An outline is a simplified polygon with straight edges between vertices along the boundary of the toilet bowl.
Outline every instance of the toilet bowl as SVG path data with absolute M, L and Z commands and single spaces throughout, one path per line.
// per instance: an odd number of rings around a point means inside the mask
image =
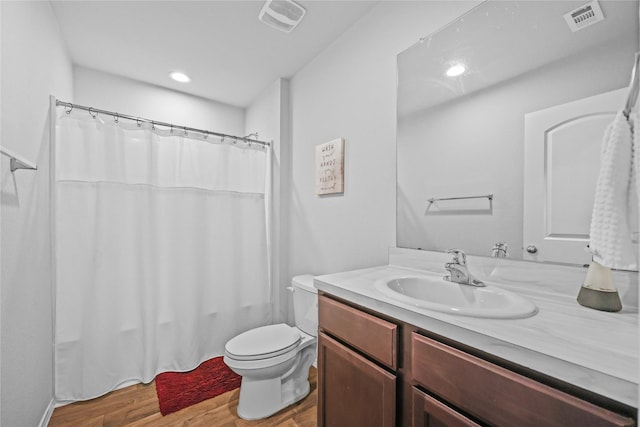
M 309 369 L 316 357 L 317 337 L 317 291 L 313 286 L 313 275 L 294 276 L 292 283 L 295 323 L 295 327 L 283 323 L 256 328 L 245 332 L 228 341 L 225 347 L 224 361 L 233 371 L 242 376 L 239 402 L 237 412 L 240 417 L 247 420 L 253 420 L 265 418 L 306 397 L 310 390 L 308 379 Z

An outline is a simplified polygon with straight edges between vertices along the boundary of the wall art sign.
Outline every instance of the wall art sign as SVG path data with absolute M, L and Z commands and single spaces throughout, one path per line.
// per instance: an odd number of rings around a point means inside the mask
M 316 146 L 316 195 L 323 195 L 340 193 L 344 193 L 344 138 L 339 138 Z

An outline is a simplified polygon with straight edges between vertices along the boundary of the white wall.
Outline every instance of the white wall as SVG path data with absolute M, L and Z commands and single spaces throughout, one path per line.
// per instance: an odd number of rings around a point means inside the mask
M 243 135 L 244 129 L 244 109 L 161 87 L 102 72 L 81 67 L 74 67 L 74 86 L 75 100 L 77 104 L 168 123 L 234 135 Z
M 0 163 L 1 189 L 1 335 L 0 348 L 1 374 L 0 425 L 9 426 L 37 426 L 53 399 L 52 310 L 49 204 L 49 125 L 48 118 L 50 94 L 72 100 L 72 69 L 49 2 L 1 2 L 1 139 L 2 145 L 32 161 L 37 161 L 38 171 L 22 171 L 10 172 L 8 159 L 3 156 Z
M 413 2 L 396 1 L 380 3 L 323 52 L 295 75 L 291 81 L 292 141 L 292 159 L 289 252 L 289 276 L 304 273 L 322 274 L 387 263 L 388 248 L 395 245 L 395 229 L 396 55 L 417 41 L 471 8 L 476 2 L 447 2 L 443 1 Z M 315 146 L 339 137 L 345 138 L 345 190 L 343 195 L 319 197 L 315 195 Z
M 245 134 L 258 132 L 260 140 L 271 141 L 272 199 L 270 210 L 271 230 L 271 243 L 272 269 L 271 273 L 272 293 L 274 300 L 275 322 L 292 321 L 291 312 L 291 296 L 285 289 L 289 285 L 287 281 L 288 237 L 288 193 L 290 186 L 289 180 L 290 168 L 289 101 L 289 81 L 285 79 L 278 79 L 263 91 L 246 110 L 245 123 Z

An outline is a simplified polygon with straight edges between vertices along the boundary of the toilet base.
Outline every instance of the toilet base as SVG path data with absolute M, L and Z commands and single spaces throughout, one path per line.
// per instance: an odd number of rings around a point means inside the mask
M 307 380 L 303 388 L 297 393 L 286 393 L 280 394 L 280 388 L 277 383 L 275 388 L 273 384 L 267 385 L 268 384 L 259 385 L 253 384 L 248 387 L 243 378 L 243 383 L 241 386 L 241 400 L 238 406 L 237 411 L 238 416 L 245 420 L 257 420 L 266 418 L 295 403 L 305 398 L 310 393 L 310 386 Z M 252 396 L 261 396 L 258 403 L 252 399 L 242 399 L 243 386 L 245 390 L 253 389 L 249 394 Z M 286 394 L 290 394 L 290 397 L 285 400 L 279 399 Z M 272 392 L 265 391 L 274 388 L 277 389 Z M 275 382 L 272 380 L 265 380 L 268 382 Z M 269 394 L 261 394 L 265 392 Z
M 306 397 L 310 391 L 310 385 L 308 381 L 309 369 L 315 358 L 315 342 L 296 355 L 296 360 L 290 370 L 283 375 L 275 378 L 265 379 L 257 379 L 250 376 L 243 376 L 240 390 L 240 394 L 237 412 L 239 417 L 246 420 L 256 420 L 266 418 L 295 403 Z

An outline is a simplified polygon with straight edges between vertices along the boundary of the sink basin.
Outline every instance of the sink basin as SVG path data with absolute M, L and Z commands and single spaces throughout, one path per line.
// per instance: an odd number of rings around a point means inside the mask
M 415 276 L 396 278 L 389 280 L 380 280 L 375 283 L 375 288 L 384 295 L 400 302 L 427 309 L 456 315 L 487 318 L 495 318 L 512 319 L 529 317 L 535 315 L 538 310 L 534 303 L 519 295 L 491 285 L 483 287 L 477 287 L 449 282 L 438 276 Z

